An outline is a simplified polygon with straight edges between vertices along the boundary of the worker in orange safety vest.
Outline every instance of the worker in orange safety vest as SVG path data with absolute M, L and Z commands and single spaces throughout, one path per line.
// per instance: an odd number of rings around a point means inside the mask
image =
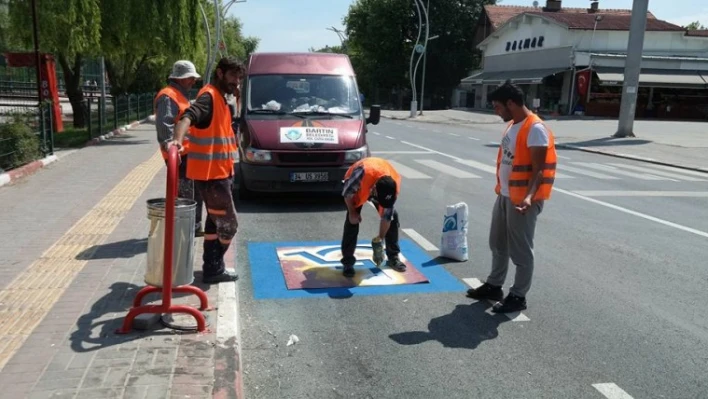
M 245 70 L 245 66 L 233 57 L 224 57 L 217 63 L 212 84 L 205 85 L 198 94 L 196 100 L 185 112 L 175 130 L 175 140 L 170 144 L 177 146 L 182 152 L 185 135 L 189 132 L 189 154 L 190 160 L 187 166 L 187 177 L 193 179 L 206 207 L 208 216 L 205 225 L 203 262 L 203 282 L 209 284 L 238 280 L 238 275 L 225 269 L 224 255 L 236 234 L 238 227 L 238 221 L 232 193 L 233 185 L 234 162 L 237 157 L 237 143 L 232 128 L 232 112 L 224 95 L 235 93 L 243 77 Z
M 169 84 L 165 87 L 155 96 L 153 105 L 157 135 L 157 139 L 159 143 L 163 158 L 167 160 L 166 144 L 174 140 L 174 127 L 184 113 L 190 106 L 189 97 L 189 92 L 196 82 L 201 77 L 196 71 L 194 64 L 187 60 L 179 60 L 174 63 L 171 75 L 169 77 Z M 188 141 L 183 142 L 184 151 L 181 156 L 178 174 L 179 178 L 178 191 L 178 197 L 195 200 L 197 202 L 195 222 L 195 236 L 200 237 L 204 234 L 201 225 L 203 203 L 201 197 L 194 187 L 194 182 L 186 176 L 188 157 Z
M 540 119 L 525 106 L 524 93 L 519 87 L 507 82 L 489 95 L 495 111 L 508 125 L 501 141 L 497 156 L 496 181 L 495 191 L 497 196 L 493 209 L 489 240 L 492 257 L 491 273 L 482 286 L 468 290 L 467 296 L 476 299 L 489 299 L 497 301 L 492 310 L 498 313 L 521 311 L 527 308 L 526 295 L 530 289 L 534 267 L 534 238 L 537 219 L 543 209 L 545 201 L 550 199 L 554 182 L 557 159 L 553 133 Z M 508 295 L 504 297 L 502 287 L 505 281 L 510 259 L 516 267 L 515 278 Z
M 344 277 L 352 277 L 356 274 L 354 267 L 356 260 L 354 255 L 357 243 L 362 208 L 369 201 L 376 207 L 380 217 L 379 233 L 372 241 L 373 259 L 377 266 L 383 261 L 383 245 L 384 239 L 386 246 L 387 266 L 398 272 L 405 272 L 406 266 L 399 258 L 400 250 L 398 238 L 400 224 L 397 210 L 393 207 L 400 192 L 401 178 L 399 174 L 390 163 L 383 159 L 374 157 L 367 157 L 356 162 L 346 172 L 342 194 L 345 200 L 347 210 L 341 246 L 342 255 L 343 273 Z

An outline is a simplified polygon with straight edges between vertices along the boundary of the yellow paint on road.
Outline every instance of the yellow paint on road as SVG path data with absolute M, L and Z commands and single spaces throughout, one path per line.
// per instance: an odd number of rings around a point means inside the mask
M 165 165 L 160 152 L 156 152 L 152 157 L 135 168 L 119 183 L 93 208 L 81 219 L 76 223 L 38 259 L 16 278 L 4 289 L 0 291 L 0 371 L 5 365 L 49 312 L 78 274 L 115 229 L 137 200 L 147 188 L 157 173 Z

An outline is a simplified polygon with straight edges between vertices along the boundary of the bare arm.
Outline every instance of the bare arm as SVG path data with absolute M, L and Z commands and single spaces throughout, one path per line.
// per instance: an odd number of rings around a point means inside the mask
M 543 173 L 548 147 L 530 147 L 532 170 L 532 174 L 526 198 L 531 200 L 535 195 L 543 180 Z

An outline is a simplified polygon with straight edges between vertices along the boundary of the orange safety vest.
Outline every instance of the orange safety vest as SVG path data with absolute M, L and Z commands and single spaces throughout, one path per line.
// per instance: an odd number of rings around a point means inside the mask
M 189 108 L 190 104 L 189 100 L 176 88 L 172 86 L 165 86 L 154 98 L 154 113 L 157 113 L 157 102 L 160 97 L 164 95 L 168 97 L 178 105 L 178 113 L 174 120 L 175 128 L 181 117 L 188 108 Z M 188 153 L 189 145 L 188 137 L 184 138 L 183 142 L 184 154 Z M 160 148 L 161 152 L 164 159 L 167 159 L 167 153 L 161 146 Z
M 199 91 L 198 97 L 205 93 L 211 94 L 212 100 L 212 117 L 210 125 L 205 129 L 193 127 L 189 134 L 190 144 L 189 162 L 187 164 L 187 178 L 194 180 L 204 181 L 230 178 L 233 174 L 234 162 L 236 158 L 237 144 L 232 130 L 230 109 L 224 97 L 215 86 L 208 84 Z
M 526 119 L 519 131 L 517 136 L 515 153 L 512 166 L 512 171 L 509 178 L 509 191 L 510 199 L 513 204 L 520 204 L 527 195 L 532 176 L 532 171 L 531 152 L 527 145 L 527 139 L 532 126 L 536 123 L 543 123 L 537 115 L 532 113 Z M 556 171 L 557 157 L 554 141 L 554 137 L 552 132 L 548 126 L 544 124 L 549 136 L 549 144 L 545 162 L 543 166 L 543 178 L 533 199 L 534 201 L 550 199 Z M 500 146 L 497 157 L 496 172 L 497 183 L 494 191 L 500 196 L 501 186 L 499 178 L 499 171 L 502 158 L 502 151 Z M 507 128 L 507 132 L 513 124 L 513 120 Z
M 374 157 L 368 157 L 360 160 L 355 163 L 349 168 L 345 174 L 345 180 L 349 178 L 355 169 L 360 166 L 364 166 L 364 173 L 359 190 L 355 195 L 354 200 L 354 206 L 357 208 L 364 205 L 369 199 L 371 190 L 375 185 L 379 178 L 386 176 L 391 176 L 396 183 L 396 195 L 400 194 L 401 178 L 399 174 L 390 163 L 383 159 Z M 380 215 L 383 216 L 383 208 L 378 209 Z

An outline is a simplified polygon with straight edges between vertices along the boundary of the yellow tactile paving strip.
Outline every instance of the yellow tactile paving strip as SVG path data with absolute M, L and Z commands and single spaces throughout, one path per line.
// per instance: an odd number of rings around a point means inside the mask
M 22 345 L 36 327 L 48 313 L 77 275 L 91 258 L 97 247 L 105 241 L 148 186 L 160 169 L 164 167 L 164 161 L 158 151 L 152 157 L 135 168 L 119 183 L 93 208 L 23 272 L 4 289 L 0 293 L 0 371 Z

